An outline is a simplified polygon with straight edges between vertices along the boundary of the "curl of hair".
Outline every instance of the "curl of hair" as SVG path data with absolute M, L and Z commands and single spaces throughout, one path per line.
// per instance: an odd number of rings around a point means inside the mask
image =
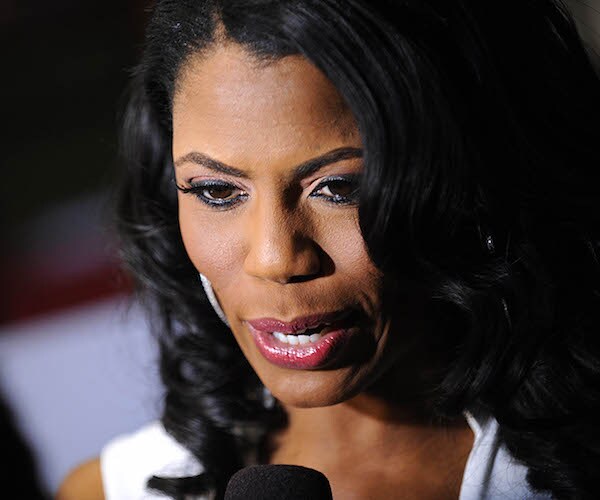
M 257 447 L 268 432 L 286 421 L 281 408 L 264 409 L 259 396 L 262 386 L 230 334 L 209 305 L 179 235 L 171 150 L 171 106 L 179 71 L 189 55 L 225 41 L 239 43 L 264 62 L 299 53 L 316 65 L 337 87 L 356 116 L 364 146 L 365 173 L 359 208 L 360 226 L 372 260 L 385 273 L 386 304 L 393 303 L 394 285 L 400 277 L 426 283 L 438 308 L 440 327 L 434 330 L 435 345 L 450 358 L 430 398 L 439 417 L 453 417 L 473 405 L 482 405 L 498 419 L 501 437 L 514 457 L 527 466 L 530 486 L 561 499 L 598 498 L 595 474 L 600 466 L 600 340 L 599 187 L 592 182 L 600 164 L 597 118 L 600 114 L 600 84 L 564 4 L 551 0 L 508 0 L 492 3 L 475 0 L 375 0 L 158 0 L 148 29 L 144 56 L 134 72 L 122 130 L 124 170 L 117 210 L 124 258 L 153 317 L 161 352 L 161 372 L 166 391 L 163 422 L 168 432 L 200 459 L 205 473 L 191 478 L 151 478 L 149 485 L 175 497 L 212 491 L 221 499 L 230 476 L 244 464 L 244 454 Z

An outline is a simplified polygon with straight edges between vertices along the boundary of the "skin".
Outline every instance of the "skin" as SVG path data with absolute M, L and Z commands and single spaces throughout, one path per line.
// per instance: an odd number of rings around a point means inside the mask
M 291 176 L 295 166 L 338 148 L 362 148 L 361 138 L 353 115 L 334 86 L 319 70 L 301 56 L 290 56 L 268 64 L 260 63 L 240 46 L 230 43 L 190 57 L 179 74 L 173 105 L 173 155 L 179 195 L 179 222 L 185 249 L 196 268 L 209 278 L 239 346 L 260 378 L 287 410 L 290 425 L 271 439 L 273 448 L 269 462 L 305 465 L 325 472 L 332 485 L 334 496 L 345 498 L 397 498 L 398 491 L 406 491 L 404 498 L 457 498 L 473 435 L 464 419 L 442 426 L 427 422 L 427 407 L 419 395 L 432 384 L 431 374 L 439 361 L 424 340 L 432 328 L 426 291 L 400 282 L 394 317 L 383 318 L 381 276 L 369 257 L 358 226 L 357 204 L 336 205 L 313 194 L 327 177 L 361 173 L 363 166 L 361 157 L 334 162 L 302 180 Z M 261 317 L 274 317 L 287 321 L 302 315 L 338 310 L 349 306 L 358 307 L 364 312 L 365 349 L 330 369 L 292 369 L 274 365 L 261 355 L 244 321 Z M 183 192 L 193 184 L 214 180 L 231 186 L 201 193 L 212 199 L 236 199 L 240 202 L 225 210 L 216 209 L 199 200 L 197 192 Z M 242 171 L 244 178 L 210 170 L 203 157 L 207 156 Z M 324 195 L 350 191 L 330 186 L 317 192 Z
M 102 481 L 100 459 L 96 457 L 79 465 L 69 472 L 63 481 L 55 495 L 55 500 L 102 500 L 105 498 Z

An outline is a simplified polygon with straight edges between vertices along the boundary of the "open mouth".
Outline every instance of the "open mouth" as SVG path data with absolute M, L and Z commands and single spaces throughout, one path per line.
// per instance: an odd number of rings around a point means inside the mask
M 343 317 L 333 322 L 325 322 L 315 327 L 299 330 L 290 334 L 275 331 L 271 333 L 276 339 L 285 344 L 294 345 L 304 345 L 317 342 L 329 333 L 354 326 L 356 322 L 356 315 L 354 312 L 350 312 Z
M 275 321 L 271 322 L 272 326 L 279 324 L 287 328 L 288 332 L 272 331 L 265 329 L 256 329 L 252 323 L 248 323 L 251 335 L 260 353 L 273 364 L 287 368 L 298 369 L 320 369 L 332 366 L 332 364 L 342 362 L 345 358 L 354 359 L 357 355 L 356 350 L 362 351 L 361 340 L 367 335 L 361 322 L 361 315 L 359 310 L 348 310 L 343 315 L 332 318 L 329 324 L 326 319 L 319 323 L 311 322 L 309 328 L 302 324 L 298 324 L 293 328 L 283 323 Z M 265 327 L 269 325 L 269 320 L 258 325 Z

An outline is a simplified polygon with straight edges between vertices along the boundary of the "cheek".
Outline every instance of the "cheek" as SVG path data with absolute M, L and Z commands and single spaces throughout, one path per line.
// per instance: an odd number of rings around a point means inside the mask
M 333 223 L 329 221 L 324 221 L 319 232 L 319 239 L 324 252 L 330 256 L 334 263 L 336 272 L 340 277 L 345 276 L 353 277 L 351 282 L 368 290 L 377 287 L 379 282 L 379 273 L 370 258 L 358 224 L 358 217 L 356 213 L 351 213 L 348 217 L 335 219 Z
M 241 247 L 240 242 L 236 240 L 235 236 L 241 233 L 235 229 L 233 222 L 229 220 L 226 214 L 221 214 L 217 217 L 195 208 L 188 200 L 180 200 L 179 219 L 180 230 L 185 249 L 190 259 L 197 270 L 205 275 L 212 282 L 215 289 L 221 289 L 232 277 L 241 264 L 240 257 L 237 253 Z

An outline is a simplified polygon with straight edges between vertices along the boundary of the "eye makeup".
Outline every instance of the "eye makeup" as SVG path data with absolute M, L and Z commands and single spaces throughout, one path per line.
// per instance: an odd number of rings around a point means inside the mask
M 233 184 L 221 181 L 207 180 L 192 183 L 187 187 L 177 185 L 178 190 L 185 194 L 192 194 L 197 197 L 200 201 L 211 208 L 220 209 L 232 207 L 247 198 L 248 194 Z
M 188 186 L 177 185 L 177 189 L 185 194 L 192 194 L 200 201 L 211 208 L 218 209 L 230 208 L 245 201 L 250 195 L 230 182 L 212 180 L 193 182 Z M 322 180 L 310 194 L 310 198 L 317 198 L 334 205 L 352 205 L 358 202 L 360 174 L 350 174 L 328 177 Z

